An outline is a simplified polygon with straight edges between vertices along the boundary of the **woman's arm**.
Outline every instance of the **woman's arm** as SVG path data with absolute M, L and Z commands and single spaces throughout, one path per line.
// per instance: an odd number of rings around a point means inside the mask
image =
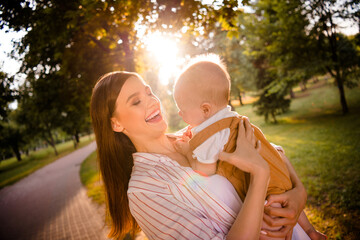
M 297 222 L 300 215 L 304 208 L 306 203 L 307 197 L 306 191 L 302 183 L 298 177 L 294 169 L 289 160 L 281 150 L 279 152 L 288 168 L 293 186 L 294 188 L 282 194 L 276 195 L 270 195 L 267 199 L 268 201 L 265 207 L 264 221 L 271 226 L 284 226 L 280 230 L 275 232 L 271 231 L 266 231 L 268 237 L 286 237 L 290 239 L 291 233 L 293 228 Z M 280 203 L 284 208 L 274 208 L 269 205 L 275 202 Z
M 267 163 L 260 155 L 254 146 L 256 141 L 250 124 L 247 118 L 244 118 L 239 125 L 239 132 L 237 140 L 237 147 L 234 153 L 227 153 L 223 152 L 219 154 L 219 159 L 227 162 L 250 174 L 251 175 L 249 188 L 244 202 L 239 214 L 238 215 L 227 236 L 227 239 L 258 239 L 260 235 L 260 231 L 264 208 L 264 203 L 270 175 L 269 167 Z

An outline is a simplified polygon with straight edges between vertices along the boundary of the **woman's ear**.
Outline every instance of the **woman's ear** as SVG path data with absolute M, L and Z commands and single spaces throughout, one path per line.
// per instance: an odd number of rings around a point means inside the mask
M 123 132 L 124 128 L 116 118 L 111 118 L 111 124 L 113 131 L 118 132 Z
M 200 107 L 206 119 L 207 118 L 211 116 L 211 104 L 207 102 L 203 102 L 205 103 L 202 103 Z

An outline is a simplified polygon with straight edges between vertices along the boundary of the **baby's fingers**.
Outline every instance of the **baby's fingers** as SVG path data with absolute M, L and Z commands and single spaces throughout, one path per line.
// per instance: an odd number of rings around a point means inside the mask
M 182 141 L 187 142 L 191 141 L 190 140 L 190 138 L 188 136 L 184 135 L 182 137 Z

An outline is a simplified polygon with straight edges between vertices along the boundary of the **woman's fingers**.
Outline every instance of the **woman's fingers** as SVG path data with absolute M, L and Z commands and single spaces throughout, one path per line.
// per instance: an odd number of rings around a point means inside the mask
M 278 231 L 262 230 L 262 231 L 266 232 L 266 236 L 268 237 L 281 238 L 285 238 L 290 231 L 292 231 L 292 226 L 285 226 Z
M 246 137 L 251 143 L 252 141 L 253 133 L 254 133 L 252 129 L 251 125 L 248 118 L 246 116 L 244 119 L 245 130 L 246 132 Z
M 296 223 L 296 212 L 291 209 L 283 208 L 279 208 L 268 206 L 264 208 L 264 212 L 269 215 L 274 216 L 280 217 L 279 219 L 283 219 L 285 222 L 285 224 L 291 224 L 296 225 L 293 223 Z M 277 218 L 274 218 L 274 221 L 278 219 Z M 280 225 L 276 224 L 278 225 L 276 226 L 282 226 Z
M 244 123 L 243 119 L 241 119 L 239 124 L 238 127 L 238 132 L 237 143 L 237 147 L 240 143 L 241 144 L 243 137 L 245 137 L 245 130 Z
M 257 138 L 256 138 L 254 133 L 254 129 L 251 125 L 249 119 L 247 117 L 243 117 L 244 121 L 245 134 L 247 139 L 252 145 L 253 146 L 257 149 L 258 142 Z
M 279 217 L 274 218 L 267 214 L 264 214 L 263 217 L 264 222 L 266 222 L 266 224 L 272 227 L 281 227 L 287 225 L 289 225 L 289 220 L 285 218 Z
M 256 146 L 255 147 L 258 152 L 260 152 L 261 147 L 261 143 L 260 140 L 257 140 L 256 142 Z

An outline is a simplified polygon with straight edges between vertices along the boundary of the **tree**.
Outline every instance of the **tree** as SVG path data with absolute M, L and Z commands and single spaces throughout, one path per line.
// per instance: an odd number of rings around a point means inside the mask
M 194 0 L 188 1 L 179 0 L 171 1 L 160 0 L 156 1 L 88 0 L 82 1 L 78 0 L 72 1 L 38 0 L 33 1 L 21 0 L 5 0 L 0 3 L 0 28 L 7 26 L 16 31 L 22 29 L 28 32 L 16 46 L 19 53 L 24 55 L 21 71 L 27 75 L 23 96 L 25 98 L 22 104 L 24 109 L 32 109 L 34 113 L 40 114 L 30 118 L 39 126 L 38 131 L 51 143 L 51 132 L 59 128 L 74 136 L 78 140 L 78 133 L 87 128 L 89 123 L 88 106 L 92 88 L 97 78 L 107 72 L 116 70 L 141 71 L 146 69 L 136 69 L 137 65 L 136 52 L 138 48 L 138 33 L 140 24 L 147 31 L 166 31 L 179 32 L 185 25 L 188 33 L 199 32 L 210 27 L 220 17 L 226 19 L 232 17 L 234 13 L 233 9 L 238 3 L 234 0 L 223 1 L 223 5 L 214 6 Z M 48 103 L 46 107 L 43 103 Z
M 303 79 L 305 69 L 311 68 L 316 59 L 312 50 L 313 44 L 306 31 L 306 27 L 309 23 L 304 13 L 304 9 L 301 2 L 297 0 L 287 1 L 279 1 L 261 0 L 254 3 L 253 8 L 255 12 L 248 15 L 246 21 L 239 19 L 240 23 L 240 30 L 244 43 L 244 53 L 252 63 L 255 69 L 257 69 L 256 85 L 260 93 L 258 101 L 254 104 L 255 110 L 258 114 L 265 116 L 265 120 L 271 119 L 276 122 L 275 116 L 280 114 L 288 110 L 290 102 L 286 97 L 290 92 L 293 86 Z
M 18 98 L 18 92 L 11 88 L 15 77 L 10 77 L 4 72 L 0 71 L 0 121 L 0 149 L 4 149 L 11 148 L 16 157 L 18 161 L 21 161 L 20 147 L 23 143 L 23 139 L 21 133 L 21 128 L 12 120 L 10 116 L 12 111 L 9 106 L 13 102 Z
M 351 19 L 360 22 L 360 10 L 357 0 L 347 0 L 343 1 L 329 0 L 318 0 L 314 1 L 303 1 L 304 6 L 306 6 L 308 17 L 314 21 L 314 23 L 311 29 L 311 34 L 317 39 L 318 53 L 323 63 L 322 65 L 331 76 L 335 79 L 339 92 L 343 115 L 349 111 L 345 95 L 344 86 L 347 81 L 352 81 L 348 77 L 348 70 L 357 66 L 358 68 L 358 57 L 352 58 L 348 58 L 350 53 L 351 56 L 357 55 L 355 49 L 351 48 L 351 44 L 348 44 L 344 37 L 338 32 L 337 20 L 342 19 Z
M 31 82 L 31 87 L 24 85 L 21 90 L 22 96 L 19 102 L 17 112 L 17 122 L 20 124 L 25 126 L 27 134 L 34 137 L 39 136 L 49 144 L 53 149 L 56 156 L 57 154 L 55 134 L 62 125 L 63 123 L 60 110 L 62 102 L 60 101 L 54 101 L 58 95 L 58 91 L 61 89 L 62 81 L 48 81 L 47 79 L 39 78 L 35 82 Z M 55 73 L 52 77 L 56 78 Z
M 11 111 L 9 107 L 9 104 L 15 101 L 18 97 L 18 93 L 16 90 L 12 89 L 12 86 L 14 81 L 14 77 L 9 77 L 5 72 L 1 71 L 0 72 L 0 121 L 6 121 L 9 113 Z
M 241 106 L 243 105 L 242 96 L 246 91 L 255 90 L 256 70 L 248 59 L 243 53 L 244 49 L 243 44 L 242 44 L 244 40 L 242 35 L 238 31 L 234 32 L 231 28 L 228 27 L 226 32 L 220 24 L 213 32 L 214 34 L 212 46 L 214 46 L 210 50 L 218 54 L 225 60 L 227 67 L 231 80 L 231 95 L 236 97 L 239 101 Z M 245 15 L 246 14 L 242 13 L 238 15 L 238 19 L 244 19 Z M 237 23 L 239 29 L 240 27 L 240 20 L 233 24 L 233 29 Z
M 14 154 L 17 160 L 20 161 L 22 160 L 20 151 L 21 147 L 25 145 L 26 144 L 24 140 L 25 140 L 24 129 L 13 120 L 6 120 L 8 121 L 4 121 L 0 122 L 0 149 L 5 149 L 10 148 Z

